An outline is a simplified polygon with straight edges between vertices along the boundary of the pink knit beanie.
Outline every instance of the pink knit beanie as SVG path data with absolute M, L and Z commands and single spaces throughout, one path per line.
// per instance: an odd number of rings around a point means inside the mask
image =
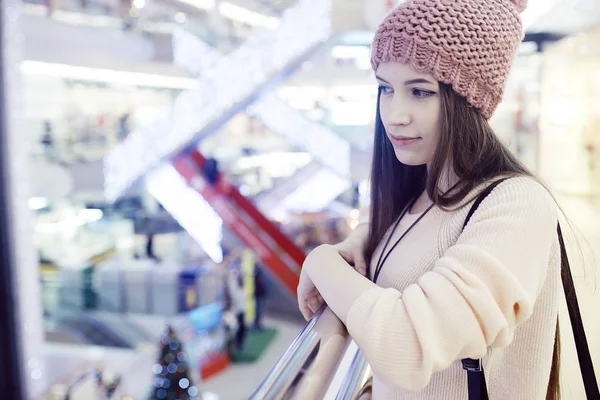
M 433 75 L 439 81 L 451 85 L 455 92 L 462 96 L 486 118 L 491 117 L 501 100 L 505 84 L 516 50 L 523 36 L 519 13 L 526 8 L 527 0 L 408 0 L 393 11 L 382 23 L 376 32 L 372 48 L 372 66 L 375 72 L 381 62 L 397 62 L 408 64 L 416 70 Z

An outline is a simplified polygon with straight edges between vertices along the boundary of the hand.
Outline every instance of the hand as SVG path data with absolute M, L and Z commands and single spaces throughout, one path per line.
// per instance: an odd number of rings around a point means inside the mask
M 323 299 L 316 287 L 308 275 L 307 269 L 303 266 L 300 276 L 300 281 L 297 289 L 297 293 L 299 308 L 306 321 L 308 321 L 324 303 Z
M 354 267 L 357 272 L 364 276 L 367 274 L 366 268 L 366 264 L 363 251 L 364 245 L 368 236 L 368 225 L 360 225 L 342 242 L 333 246 L 344 260 Z
M 333 246 L 321 245 L 308 254 L 303 264 L 300 276 L 300 281 L 297 290 L 298 302 L 300 310 L 307 321 L 325 304 L 324 300 L 309 275 L 311 268 L 319 268 L 324 267 L 322 264 L 322 259 L 324 254 L 330 254 L 337 251 Z

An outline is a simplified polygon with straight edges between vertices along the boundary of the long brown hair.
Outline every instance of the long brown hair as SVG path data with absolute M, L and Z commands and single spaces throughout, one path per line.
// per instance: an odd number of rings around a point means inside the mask
M 448 209 L 460 203 L 480 184 L 499 176 L 534 176 L 499 140 L 486 119 L 463 98 L 455 93 L 449 85 L 440 82 L 441 112 L 439 141 L 428 172 L 426 165 L 412 166 L 403 164 L 396 158 L 393 147 L 387 138 L 380 114 L 380 90 L 377 103 L 373 157 L 371 171 L 371 192 L 370 229 L 364 252 L 368 272 L 374 252 L 393 223 L 412 200 L 416 198 L 425 190 L 435 205 L 443 209 Z M 547 400 L 559 400 L 559 334 L 557 325 L 551 376 L 547 396 Z M 446 167 L 452 168 L 459 180 L 450 192 L 441 192 L 439 188 L 444 186 L 443 180 L 448 175 L 444 173 Z

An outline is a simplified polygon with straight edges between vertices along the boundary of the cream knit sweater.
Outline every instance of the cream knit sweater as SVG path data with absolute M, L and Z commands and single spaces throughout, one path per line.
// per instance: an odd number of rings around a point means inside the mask
M 311 268 L 313 281 L 330 307 L 346 325 L 350 334 L 364 353 L 374 372 L 374 399 L 424 399 L 467 400 L 467 376 L 459 360 L 463 358 L 483 358 L 490 400 L 544 400 L 549 378 L 558 308 L 557 303 L 560 278 L 560 253 L 556 231 L 557 209 L 552 197 L 541 185 L 529 178 L 512 178 L 499 185 L 481 204 L 462 234 L 462 227 L 470 206 L 447 212 L 434 208 L 415 227 L 394 250 L 384 265 L 377 286 L 330 257 L 333 267 Z M 406 214 L 392 238 L 392 244 L 419 215 Z M 334 291 L 328 283 L 329 279 L 338 279 L 338 289 Z M 381 250 L 381 244 L 373 256 L 372 273 Z

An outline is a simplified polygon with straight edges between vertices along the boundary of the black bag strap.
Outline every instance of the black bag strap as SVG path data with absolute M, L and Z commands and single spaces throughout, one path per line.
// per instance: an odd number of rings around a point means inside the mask
M 481 359 L 472 359 L 469 358 L 460 360 L 464 368 L 467 372 L 468 384 L 468 396 L 469 400 L 488 400 L 488 393 L 486 383 L 485 375 Z
M 577 298 L 571 270 L 562 233 L 559 223 L 557 229 L 561 253 L 561 276 L 570 320 L 573 333 L 581 372 L 587 399 L 600 399 L 600 393 L 597 382 L 582 319 Z
M 488 394 L 484 370 L 481 359 L 473 359 L 467 358 L 461 360 L 463 367 L 467 372 L 468 384 L 468 396 L 469 400 L 488 400 Z M 476 210 L 483 201 L 497 186 L 508 178 L 504 178 L 496 181 L 486 187 L 478 196 L 471 207 L 468 213 L 462 228 L 464 230 Z
M 478 196 L 471 207 L 468 213 L 462 228 L 464 230 L 473 215 L 479 206 L 496 187 L 500 184 L 509 178 L 504 178 L 496 181 L 487 186 Z
M 600 399 L 600 394 L 585 333 L 568 258 L 560 224 L 556 224 L 561 253 L 561 277 L 571 324 L 575 341 L 579 363 L 587 399 Z M 461 362 L 468 375 L 468 400 L 488 400 L 488 395 L 483 366 L 481 360 L 463 359 Z M 472 216 L 482 202 L 493 190 L 497 186 L 509 178 L 505 178 L 494 182 L 480 193 L 471 208 L 464 222 L 463 229 L 466 227 Z

